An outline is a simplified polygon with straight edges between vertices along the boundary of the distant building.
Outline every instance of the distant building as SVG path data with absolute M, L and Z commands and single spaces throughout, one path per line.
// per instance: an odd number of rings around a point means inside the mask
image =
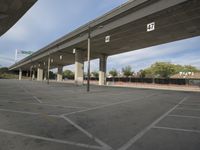
M 172 76 L 169 78 L 182 78 L 185 79 L 183 78 L 192 79 L 200 79 L 200 72 L 179 72 L 179 73 Z

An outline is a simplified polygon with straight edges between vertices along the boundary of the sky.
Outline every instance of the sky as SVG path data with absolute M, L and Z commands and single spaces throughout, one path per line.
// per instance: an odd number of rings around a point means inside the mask
M 102 15 L 127 1 L 128 0 L 55 0 L 38 0 L 36 4 L 8 31 L 4 35 L 0 37 L 0 66 L 9 66 L 14 64 L 15 50 L 18 49 L 28 51 L 36 51 L 40 49 L 64 35 L 68 33 L 90 21 Z M 122 67 L 129 65 L 133 68 L 134 71 L 138 71 L 145 68 L 158 61 L 162 61 L 169 62 L 177 64 L 186 65 L 191 65 L 195 66 L 200 69 L 200 36 L 188 39 L 160 45 L 143 49 L 142 49 L 108 57 L 107 66 L 108 70 L 115 68 L 120 71 Z M 99 66 L 99 61 L 94 59 L 91 63 L 91 71 L 98 70 Z M 74 65 L 65 67 L 65 69 L 69 69 L 74 70 Z

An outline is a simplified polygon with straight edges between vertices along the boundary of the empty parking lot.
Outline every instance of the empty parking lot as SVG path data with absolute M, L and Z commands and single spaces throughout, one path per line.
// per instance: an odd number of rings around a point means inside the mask
M 0 150 L 91 150 L 95 149 L 104 150 L 169 150 L 173 149 L 178 150 L 200 150 L 200 93 L 190 92 L 182 92 L 158 90 L 151 90 L 128 88 L 116 88 L 92 86 L 90 93 L 86 93 L 86 86 L 76 86 L 72 84 L 52 83 L 48 85 L 44 82 L 23 81 L 11 80 L 0 80 Z

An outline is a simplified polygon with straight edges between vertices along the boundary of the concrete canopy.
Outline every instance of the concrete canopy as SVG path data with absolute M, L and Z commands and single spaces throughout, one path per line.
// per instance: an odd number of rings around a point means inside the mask
M 24 69 L 28 69 L 32 66 L 46 63 L 49 56 L 54 60 L 51 65 L 51 69 L 60 65 L 63 66 L 73 64 L 74 60 L 73 49 L 80 49 L 85 51 L 84 57 L 86 61 L 88 29 L 90 25 L 92 41 L 91 39 L 91 55 L 92 59 L 99 58 L 103 54 L 108 56 L 147 47 L 170 42 L 200 35 L 200 0 L 137 0 L 133 1 L 130 1 L 106 14 L 94 20 L 70 33 L 41 49 L 33 54 L 10 67 L 11 70 L 20 68 Z M 155 30 L 151 32 L 147 32 L 147 24 L 151 23 L 155 21 Z M 111 41 L 109 43 L 105 43 L 105 37 L 109 35 L 111 37 Z M 62 54 L 62 60 L 59 59 Z
M 1 36 L 7 31 L 23 16 L 37 0 L 0 0 L 0 36 Z

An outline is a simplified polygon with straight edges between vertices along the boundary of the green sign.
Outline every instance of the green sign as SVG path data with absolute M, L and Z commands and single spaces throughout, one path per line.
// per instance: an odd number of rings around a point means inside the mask
M 21 51 L 21 54 L 29 55 L 33 53 L 32 51 Z

